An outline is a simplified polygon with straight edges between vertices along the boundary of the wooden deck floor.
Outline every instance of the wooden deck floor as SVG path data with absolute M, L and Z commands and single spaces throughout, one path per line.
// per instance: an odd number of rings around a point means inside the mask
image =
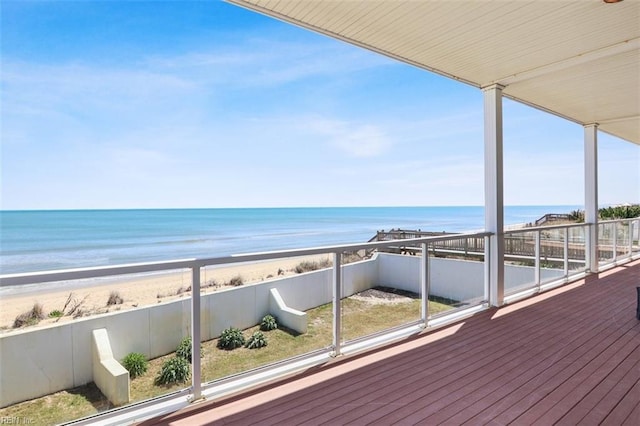
M 640 322 L 635 318 L 636 286 L 640 286 L 640 260 L 607 272 L 503 308 L 484 312 L 462 322 L 371 353 L 342 360 L 273 385 L 222 401 L 207 402 L 143 424 L 194 425 L 199 424 L 242 425 L 254 424 L 267 425 L 415 424 L 428 425 L 442 424 L 589 425 L 640 425 Z

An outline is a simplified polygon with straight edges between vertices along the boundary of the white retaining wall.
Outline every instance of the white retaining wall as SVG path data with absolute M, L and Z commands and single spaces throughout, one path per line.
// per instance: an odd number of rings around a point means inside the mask
M 115 312 L 37 328 L 15 331 L 0 335 L 0 407 L 92 382 L 92 331 L 101 328 L 108 330 L 114 357 L 119 361 L 129 352 L 140 352 L 152 359 L 174 351 L 181 340 L 190 333 L 190 299 L 187 298 L 122 312 Z M 243 329 L 258 324 L 264 315 L 269 313 L 270 289 L 276 288 L 288 307 L 303 311 L 331 302 L 332 298 L 332 270 L 326 269 L 203 295 L 201 302 L 202 339 L 207 340 L 215 338 L 226 328 L 233 326 Z M 378 254 L 373 259 L 343 266 L 343 297 L 380 285 L 398 288 L 418 293 L 420 286 L 420 257 L 388 254 Z M 430 258 L 431 294 L 458 300 L 476 299 L 483 296 L 484 263 L 448 259 Z M 533 268 L 508 267 L 506 273 L 509 282 L 525 283 Z

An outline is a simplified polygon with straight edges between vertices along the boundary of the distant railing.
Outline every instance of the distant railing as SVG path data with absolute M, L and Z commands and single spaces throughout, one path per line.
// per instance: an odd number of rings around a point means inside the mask
M 621 219 L 604 221 L 598 222 L 598 258 L 600 267 L 605 267 L 614 265 L 621 260 L 626 260 L 640 254 L 640 218 L 633 218 L 629 219 Z
M 540 218 L 535 221 L 535 226 L 540 226 L 548 222 L 553 221 L 560 221 L 558 220 L 566 221 L 570 221 L 572 220 L 572 216 L 568 214 L 562 214 L 548 213 L 550 214 L 546 214 Z
M 483 255 L 485 248 L 485 238 L 468 237 L 448 240 L 441 240 L 433 242 L 430 246 L 433 254 L 450 255 L 462 254 L 467 255 Z M 396 253 L 415 253 L 419 251 L 404 239 L 447 235 L 457 235 L 450 233 L 430 232 L 418 230 L 404 230 L 398 229 L 389 231 L 380 231 L 369 241 L 383 241 L 404 240 L 395 245 L 389 246 L 384 250 Z M 521 237 L 517 234 L 537 229 L 532 227 L 506 231 L 504 238 L 504 249 L 506 258 L 533 256 L 534 252 L 534 242 Z M 547 241 L 542 248 L 542 256 L 561 258 L 565 255 L 563 245 Z M 568 259 L 579 260 L 585 257 L 584 239 L 577 243 L 571 242 L 568 249 Z M 555 225 L 544 229 L 553 229 L 559 227 L 573 226 L 579 227 L 584 225 L 578 224 L 574 225 Z

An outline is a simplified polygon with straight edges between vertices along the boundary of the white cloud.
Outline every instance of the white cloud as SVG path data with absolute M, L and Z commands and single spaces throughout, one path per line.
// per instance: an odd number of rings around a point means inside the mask
M 389 150 L 392 145 L 392 141 L 381 127 L 367 123 L 363 124 L 332 119 L 320 118 L 317 117 L 301 121 L 311 130 L 325 136 L 327 142 L 349 156 L 358 158 L 375 157 L 379 156 Z

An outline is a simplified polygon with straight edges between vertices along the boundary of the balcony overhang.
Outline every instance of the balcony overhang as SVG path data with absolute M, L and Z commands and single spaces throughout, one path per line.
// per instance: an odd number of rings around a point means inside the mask
M 609 5 L 601 0 L 542 2 L 534 0 L 513 2 L 443 1 L 384 0 L 370 1 L 299 0 L 227 0 L 233 3 L 451 78 L 481 88 L 496 84 L 504 86 L 503 96 L 565 118 L 582 125 L 597 123 L 599 130 L 640 145 L 640 3 L 631 0 Z

